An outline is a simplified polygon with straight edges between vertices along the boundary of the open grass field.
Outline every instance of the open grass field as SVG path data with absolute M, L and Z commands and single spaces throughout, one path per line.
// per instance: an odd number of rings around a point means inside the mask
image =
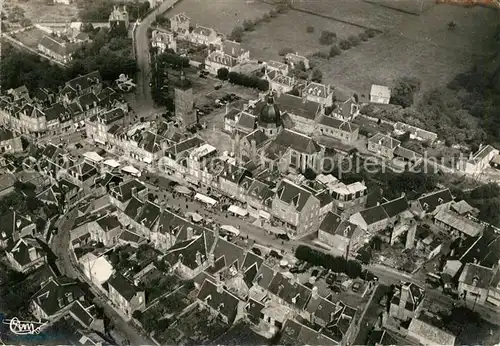
M 183 0 L 167 13 L 169 17 L 179 13 L 185 12 L 187 16 L 191 18 L 193 27 L 197 24 L 204 26 L 211 27 L 217 31 L 226 34 L 230 34 L 233 28 L 242 25 L 244 20 L 248 20 L 260 18 L 271 10 L 273 6 L 254 0 Z
M 251 57 L 263 60 L 267 60 L 271 59 L 280 61 L 279 50 L 286 47 L 290 48 L 302 55 L 310 55 L 321 50 L 327 50 L 329 46 L 323 46 L 319 44 L 319 38 L 322 30 L 328 30 L 336 33 L 338 40 L 346 38 L 350 35 L 357 35 L 363 31 L 362 28 L 301 12 L 291 10 L 286 13 L 279 15 L 268 22 L 262 22 L 257 25 L 254 31 L 245 33 L 242 42 L 245 47 L 250 50 Z M 306 30 L 308 26 L 313 26 L 315 29 L 313 33 L 308 33 Z
M 318 66 L 323 72 L 323 81 L 346 91 L 368 95 L 372 83 L 391 86 L 394 80 L 404 76 L 418 77 L 422 82 L 422 91 L 447 84 L 456 74 L 468 70 L 476 62 L 492 53 L 495 46 L 494 37 L 500 13 L 490 9 L 479 7 L 465 8 L 448 5 L 437 5 L 430 8 L 419 16 L 407 15 L 407 19 L 392 30 L 387 31 L 356 47 L 344 52 L 339 56 L 331 60 L 318 62 Z M 453 30 L 448 30 L 447 23 L 453 20 L 458 26 Z
M 24 12 L 24 16 L 29 19 L 34 23 L 45 22 L 57 22 L 78 21 L 78 10 L 76 4 L 72 4 L 68 5 L 60 4 L 48 5 L 45 0 L 31 0 L 27 1 L 13 0 L 6 0 L 4 6 L 4 11 L 8 13 L 8 8 L 19 6 Z
M 14 38 L 18 40 L 27 46 L 34 49 L 37 49 L 38 45 L 38 44 L 42 38 L 46 35 L 46 33 L 36 28 L 32 28 L 23 32 L 19 32 L 12 35 L 13 37 Z

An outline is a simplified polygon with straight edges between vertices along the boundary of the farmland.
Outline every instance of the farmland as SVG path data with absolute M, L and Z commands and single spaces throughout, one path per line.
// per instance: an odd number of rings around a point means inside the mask
M 290 48 L 302 55 L 310 55 L 322 49 L 329 48 L 319 44 L 319 38 L 322 30 L 328 30 L 337 34 L 338 39 L 346 38 L 350 35 L 357 35 L 364 30 L 358 27 L 309 14 L 291 10 L 286 13 L 279 15 L 268 22 L 259 23 L 253 31 L 245 33 L 242 42 L 245 47 L 250 50 L 251 56 L 261 59 L 265 59 L 281 60 L 278 53 L 281 48 Z M 306 30 L 309 25 L 315 28 L 314 32 L 308 33 Z M 293 26 L 289 25 L 293 22 Z
M 32 28 L 23 32 L 19 32 L 13 35 L 12 36 L 30 48 L 32 48 L 36 50 L 40 41 L 46 33 L 36 28 Z
M 420 16 L 407 15 L 407 19 L 392 30 L 387 31 L 331 60 L 318 62 L 318 67 L 323 71 L 324 81 L 351 91 L 366 95 L 372 83 L 391 85 L 395 79 L 405 76 L 412 76 L 421 79 L 423 90 L 446 84 L 457 74 L 470 68 L 474 62 L 492 53 L 495 32 L 499 14 L 493 10 L 479 7 L 471 8 L 464 8 L 447 5 L 437 5 L 430 8 Z M 447 23 L 451 21 L 457 23 L 455 30 L 448 30 Z
M 253 20 L 257 18 L 261 18 L 264 14 L 269 12 L 274 7 L 259 1 L 247 0 L 214 0 L 210 1 L 202 0 L 183 0 L 167 13 L 169 17 L 179 13 L 185 12 L 187 16 L 191 18 L 191 25 L 195 26 L 197 24 L 204 26 L 211 27 L 217 31 L 226 34 L 230 34 L 233 28 L 237 26 L 241 26 L 244 20 Z

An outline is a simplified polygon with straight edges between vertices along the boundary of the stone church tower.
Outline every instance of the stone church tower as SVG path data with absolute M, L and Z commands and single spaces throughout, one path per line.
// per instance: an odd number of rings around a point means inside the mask
M 190 81 L 186 79 L 183 70 L 181 73 L 180 81 L 175 85 L 174 90 L 175 116 L 180 128 L 185 129 L 190 127 L 197 123 L 197 117 L 196 112 L 194 108 L 194 101 L 192 85 Z

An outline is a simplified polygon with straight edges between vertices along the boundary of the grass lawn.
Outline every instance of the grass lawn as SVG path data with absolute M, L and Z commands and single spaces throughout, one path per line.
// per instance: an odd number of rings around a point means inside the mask
M 318 66 L 323 72 L 323 81 L 350 91 L 368 95 L 371 84 L 393 85 L 393 81 L 404 76 L 414 76 L 422 81 L 421 90 L 425 91 L 448 83 L 456 74 L 468 70 L 475 61 L 490 54 L 496 25 L 500 14 L 493 10 L 479 7 L 467 8 L 445 5 L 431 7 L 420 16 L 408 16 L 408 20 L 396 29 L 386 32 L 343 53 L 334 59 L 318 62 Z M 448 30 L 446 23 L 452 20 L 458 24 L 454 31 Z
M 30 29 L 23 32 L 19 32 L 11 36 L 20 41 L 30 48 L 37 49 L 38 45 L 38 44 L 42 38 L 46 35 L 48 35 L 46 33 L 36 28 L 32 28 L 34 29 Z
M 270 11 L 273 7 L 260 1 L 248 0 L 183 0 L 166 14 L 170 17 L 179 13 L 185 12 L 187 16 L 191 18 L 191 26 L 199 25 L 211 27 L 218 32 L 226 34 L 230 34 L 233 28 L 242 25 L 244 20 L 259 18 Z
M 10 0 L 5 0 L 5 7 L 11 7 L 18 6 L 24 10 L 25 17 L 29 19 L 34 23 L 39 23 L 43 22 L 48 23 L 62 23 L 70 21 L 78 21 L 78 10 L 76 4 L 64 5 L 60 4 L 48 5 L 46 0 L 32 0 L 28 1 Z
M 286 13 L 279 15 L 268 22 L 263 22 L 258 24 L 254 31 L 246 32 L 243 37 L 243 45 L 250 50 L 251 57 L 263 60 L 271 59 L 281 61 L 282 58 L 278 54 L 280 49 L 285 48 L 290 48 L 302 55 L 310 55 L 321 50 L 328 50 L 330 46 L 324 46 L 319 44 L 319 38 L 322 30 L 328 30 L 336 33 L 339 40 L 347 37 L 350 35 L 357 35 L 364 30 L 358 27 L 342 23 L 332 20 L 301 12 L 291 10 Z M 314 33 L 308 33 L 306 30 L 309 25 L 315 28 Z

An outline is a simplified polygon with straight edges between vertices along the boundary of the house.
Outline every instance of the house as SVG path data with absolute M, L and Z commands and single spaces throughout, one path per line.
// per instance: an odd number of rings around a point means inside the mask
M 189 40 L 194 43 L 201 45 L 209 46 L 211 44 L 215 43 L 215 42 L 217 38 L 217 34 L 214 29 L 198 25 L 192 30 L 192 31 L 190 35 Z
M 333 102 L 333 91 L 330 85 L 323 84 L 314 82 L 309 82 L 302 90 L 302 97 L 304 97 L 308 100 L 321 104 L 326 107 L 332 106 Z
M 252 216 L 269 220 L 270 216 L 269 212 L 271 211 L 272 205 L 272 201 L 274 197 L 274 193 L 271 189 L 269 184 L 256 178 L 249 181 L 249 186 L 246 192 L 246 197 L 247 209 Z
M 65 64 L 69 63 L 72 59 L 72 55 L 76 50 L 77 46 L 75 44 L 67 42 L 55 36 L 49 36 L 45 35 L 38 44 L 38 50 L 42 53 L 46 55 L 60 63 Z
M 370 102 L 374 103 L 385 104 L 389 104 L 391 96 L 391 91 L 388 87 L 374 84 L 371 86 L 370 95 Z
M 230 55 L 225 53 L 224 51 L 215 50 L 209 54 L 205 60 L 205 69 L 210 73 L 217 76 L 217 71 L 222 68 L 226 68 L 230 73 L 234 67 L 238 65 L 239 63 L 238 59 Z
M 445 209 L 441 209 L 434 217 L 434 223 L 441 228 L 447 231 L 449 231 L 452 236 L 457 237 L 476 237 L 482 234 L 484 230 L 485 226 L 466 217 L 456 214 L 451 211 Z
M 311 297 L 312 293 L 310 289 L 300 283 L 295 279 L 290 279 L 286 277 L 281 273 L 276 273 L 269 284 L 268 291 L 279 303 L 288 307 L 298 312 L 305 310 L 306 307 Z
M 240 187 L 240 184 L 243 178 L 247 176 L 251 176 L 251 173 L 243 167 L 239 167 L 228 163 L 224 163 L 223 168 L 218 177 L 218 187 L 219 191 L 225 195 L 237 200 L 244 202 L 245 200 L 245 190 Z
M 348 97 L 345 101 L 341 102 L 336 102 L 331 108 L 332 110 L 330 116 L 337 118 L 343 121 L 351 121 L 355 119 L 359 115 L 359 111 L 360 107 L 357 101 L 354 97 Z
M 394 126 L 394 132 L 397 137 L 406 133 L 409 133 L 411 139 L 415 139 L 421 141 L 425 141 L 431 143 L 437 140 L 438 137 L 436 133 L 432 132 L 410 125 L 401 122 L 397 122 Z
M 234 41 L 228 40 L 224 40 L 222 43 L 222 50 L 225 54 L 229 55 L 234 58 L 237 59 L 238 63 L 241 63 L 250 59 L 250 52 L 242 47 L 240 43 Z
M 284 76 L 287 76 L 289 72 L 289 67 L 287 64 L 280 62 L 272 60 L 271 60 L 267 62 L 266 67 L 266 71 L 275 71 L 279 73 Z
M 144 198 L 147 194 L 147 187 L 143 183 L 136 179 L 132 179 L 115 186 L 110 186 L 109 196 L 111 204 L 116 206 L 116 207 L 124 212 L 126 208 L 131 199 L 135 196 L 140 198 Z
M 471 263 L 467 263 L 464 268 L 459 278 L 458 289 L 459 294 L 466 300 L 474 303 L 483 304 L 487 301 L 492 280 L 495 276 L 497 269 L 494 269 L 482 266 L 478 264 Z
M 315 121 L 317 117 L 323 113 L 323 106 L 319 103 L 300 97 L 284 93 L 277 97 L 276 101 L 282 113 L 287 113 L 295 125 L 295 130 L 306 134 L 310 134 L 314 132 L 316 123 Z
M 185 240 L 178 241 L 177 243 L 168 249 L 164 259 L 169 263 L 170 263 L 174 271 L 180 276 L 186 279 L 191 279 L 198 275 L 208 266 L 210 248 L 210 241 L 214 236 L 211 231 L 188 226 L 186 232 Z
M 11 154 L 18 153 L 23 151 L 23 147 L 21 137 L 16 135 L 15 133 L 8 129 L 0 126 L 0 154 Z
M 110 247 L 116 244 L 123 229 L 123 224 L 119 221 L 117 216 L 112 214 L 110 209 L 105 208 L 79 218 L 71 231 L 71 238 L 73 247 L 78 247 L 82 245 L 78 240 L 84 235 L 88 235 L 88 241 L 102 242 L 106 247 Z
M 237 314 L 238 310 L 239 299 L 228 291 L 223 288 L 221 282 L 214 283 L 207 279 L 206 279 L 202 285 L 197 296 L 197 299 L 201 306 L 208 308 L 211 312 L 222 319 L 226 323 L 230 325 L 234 320 Z
M 264 161 L 266 166 L 271 168 L 277 164 L 279 169 L 283 169 L 283 173 L 290 168 L 296 170 L 303 171 L 308 167 L 313 168 L 318 167 L 324 155 L 325 147 L 321 147 L 310 137 L 301 133 L 285 129 L 263 149 L 261 157 Z
M 486 168 L 490 167 L 490 162 L 499 154 L 499 150 L 489 145 L 483 146 L 482 143 L 476 153 L 471 153 L 468 160 L 460 160 L 457 165 L 457 169 L 467 174 L 472 175 L 477 175 L 482 173 Z
M 190 152 L 197 148 L 202 146 L 205 142 L 200 138 L 195 136 L 190 138 L 183 140 L 171 146 L 165 150 L 165 155 L 160 162 L 165 172 L 181 177 L 185 176 L 188 170 L 187 165 L 187 158 Z
M 404 321 L 414 318 L 420 313 L 423 305 L 424 293 L 424 289 L 413 283 L 403 282 L 400 286 L 395 287 L 395 291 L 390 303 L 389 315 L 398 319 Z
M 102 88 L 102 78 L 99 71 L 94 71 L 87 74 L 79 76 L 65 83 L 65 85 L 60 93 L 62 97 L 63 96 L 70 100 L 83 95 L 91 93 L 97 94 L 101 92 Z
M 269 89 L 277 94 L 278 96 L 284 93 L 287 93 L 293 90 L 297 83 L 294 76 L 286 76 L 277 71 L 271 71 L 269 72 L 266 70 L 264 78 L 269 82 Z
M 156 47 L 158 54 L 164 53 L 168 49 L 172 49 L 175 53 L 177 50 L 177 46 L 175 38 L 173 33 L 167 30 L 156 27 L 152 32 L 151 43 L 152 47 Z
M 447 346 L 455 346 L 455 336 L 441 329 L 436 327 L 429 323 L 424 322 L 421 318 L 413 318 L 410 323 L 408 330 L 407 338 L 417 341 L 419 345 L 428 346 L 440 345 Z
M 450 210 L 451 210 L 457 214 L 463 216 L 476 216 L 480 213 L 478 209 L 473 207 L 464 200 L 461 200 L 457 202 L 453 201 L 450 206 Z
M 6 250 L 7 258 L 14 270 L 23 273 L 27 273 L 44 265 L 47 261 L 47 257 L 43 249 L 36 239 L 29 237 L 19 238 L 17 242 L 13 243 L 11 247 Z
M 315 134 L 330 137 L 338 140 L 343 143 L 348 144 L 352 144 L 358 140 L 359 130 L 359 126 L 349 122 L 343 121 L 333 117 L 323 115 L 318 118 L 317 123 L 315 129 Z
M 213 161 L 210 160 L 217 158 L 217 149 L 209 144 L 204 144 L 198 148 L 196 148 L 190 152 L 187 162 L 188 175 L 186 177 L 192 184 L 197 185 L 201 184 L 203 186 L 207 187 L 211 187 L 213 183 L 216 178 L 217 177 L 208 170 L 211 168 Z
M 401 142 L 387 135 L 380 133 L 378 133 L 368 139 L 368 150 L 384 158 L 393 159 L 396 148 L 400 146 Z
M 454 199 L 449 189 L 445 189 L 427 194 L 419 198 L 416 203 L 412 203 L 412 212 L 420 218 L 422 218 L 428 215 L 435 215 L 441 210 L 449 209 Z
M 330 212 L 324 218 L 319 228 L 318 235 L 318 240 L 333 248 L 343 254 L 347 254 L 353 252 L 355 252 L 365 244 L 363 242 L 365 233 L 357 226 L 346 220 L 342 221 L 339 215 Z
M 363 230 L 367 232 L 374 233 L 384 229 L 388 227 L 389 223 L 389 217 L 386 212 L 384 208 L 380 205 L 360 211 L 350 216 L 349 221 L 353 224 L 359 227 Z
M 297 53 L 287 53 L 285 57 L 285 61 L 289 64 L 292 69 L 295 69 L 298 65 L 299 64 L 303 64 L 306 70 L 310 70 L 310 65 L 309 61 L 306 57 L 302 56 Z
M 98 287 L 102 289 L 102 285 L 110 278 L 113 273 L 113 267 L 111 263 L 103 256 L 98 257 L 92 253 L 87 253 L 78 260 L 81 265 L 84 273 L 91 282 Z
M 334 209 L 338 214 L 343 215 L 349 216 L 352 214 L 364 209 L 367 199 L 367 194 L 368 190 L 364 182 L 355 182 L 347 185 L 341 182 L 336 182 L 328 189 L 331 193 L 333 200 Z
M 272 202 L 272 207 L 271 212 L 274 218 L 278 220 L 285 228 L 290 236 L 294 238 L 299 237 L 318 230 L 321 221 L 319 217 L 320 202 L 318 198 L 314 196 L 311 192 L 285 179 L 278 185 L 276 193 Z
M 2 226 L 0 232 L 0 245 L 4 248 L 8 246 L 9 242 L 13 240 L 16 241 L 20 238 L 28 236 L 34 236 L 36 229 L 36 224 L 31 219 L 30 215 L 24 215 L 14 210 L 9 210 L 4 214 L 0 216 L 0 223 Z
M 48 281 L 33 296 L 31 300 L 31 310 L 33 315 L 40 320 L 54 320 L 66 313 L 72 306 L 75 301 L 84 301 L 84 292 L 77 283 L 66 278 L 58 278 L 50 277 Z
M 117 7 L 119 6 L 114 6 L 112 11 L 109 16 L 108 20 L 111 30 L 118 30 L 124 32 L 128 32 L 129 24 L 130 24 L 129 15 L 127 11 L 126 6 L 124 6 L 121 8 Z
M 175 33 L 179 33 L 177 34 L 184 35 L 189 34 L 190 22 L 190 18 L 185 15 L 185 13 L 180 13 L 170 18 L 170 22 L 171 30 Z
M 134 311 L 145 309 L 145 292 L 135 286 L 119 273 L 114 273 L 107 282 L 108 288 L 108 297 L 115 308 L 121 313 L 130 319 Z

